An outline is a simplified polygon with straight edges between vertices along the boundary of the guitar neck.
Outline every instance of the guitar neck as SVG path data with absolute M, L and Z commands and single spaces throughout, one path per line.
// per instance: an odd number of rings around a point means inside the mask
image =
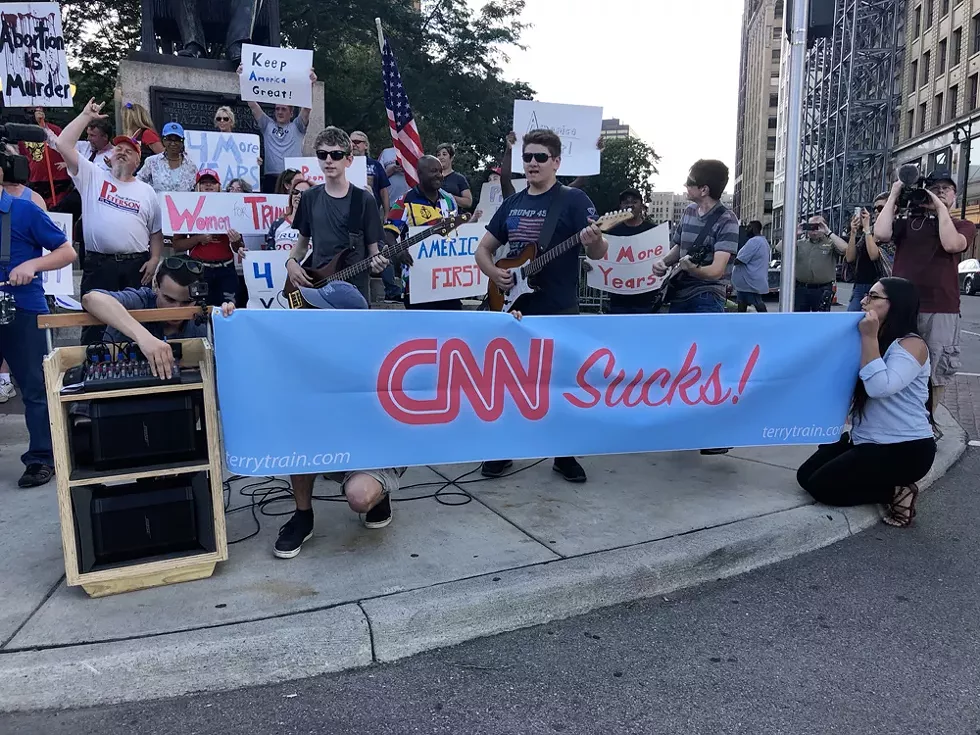
M 576 234 L 554 247 L 550 248 L 527 264 L 523 269 L 524 275 L 528 277 L 533 276 L 555 259 L 574 247 L 578 247 L 581 243 L 580 232 Z
M 405 240 L 396 243 L 392 246 L 386 245 L 380 249 L 379 254 L 389 259 L 404 252 L 414 245 L 431 236 L 435 228 L 431 228 Z M 313 286 L 317 288 L 331 282 L 341 280 L 347 280 L 369 270 L 373 256 L 367 259 L 362 260 L 335 273 Z

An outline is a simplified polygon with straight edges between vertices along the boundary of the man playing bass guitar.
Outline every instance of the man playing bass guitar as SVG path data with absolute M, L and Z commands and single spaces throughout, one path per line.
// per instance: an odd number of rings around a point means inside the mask
M 476 260 L 482 271 L 504 292 L 516 284 L 513 273 L 495 265 L 495 254 L 502 245 L 507 244 L 510 256 L 521 252 L 527 245 L 537 243 L 539 253 L 546 253 L 550 246 L 564 241 L 580 232 L 582 245 L 591 260 L 602 259 L 609 247 L 594 219 L 596 215 L 595 205 L 583 191 L 562 186 L 556 180 L 561 161 L 561 139 L 552 130 L 536 129 L 523 137 L 523 162 L 528 184 L 526 189 L 507 198 L 494 215 L 477 249 Z M 527 315 L 578 314 L 579 249 L 574 247 L 548 263 L 536 276 L 536 290 L 519 298 L 513 309 Z M 587 474 L 574 457 L 555 458 L 554 467 L 569 482 L 584 482 Z M 490 477 L 500 477 L 510 465 L 510 460 L 484 461 L 481 474 Z

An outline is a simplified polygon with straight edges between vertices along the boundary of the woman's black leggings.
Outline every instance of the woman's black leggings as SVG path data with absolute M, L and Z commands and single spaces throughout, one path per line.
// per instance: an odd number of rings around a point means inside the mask
M 936 452 L 936 442 L 930 438 L 891 444 L 853 444 L 846 431 L 837 443 L 823 445 L 798 469 L 797 478 L 800 485 L 818 502 L 833 506 L 851 506 L 876 503 L 885 504 L 892 502 L 896 487 L 909 485 L 922 479 L 931 468 Z

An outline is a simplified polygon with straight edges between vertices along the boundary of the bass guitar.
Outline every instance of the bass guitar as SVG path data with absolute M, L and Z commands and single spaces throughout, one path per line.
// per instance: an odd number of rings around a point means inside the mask
M 571 249 L 579 247 L 581 243 L 581 232 L 576 234 L 555 246 L 547 249 L 539 255 L 537 245 L 533 243 L 527 245 L 515 257 L 499 259 L 496 264 L 499 268 L 510 271 L 514 277 L 514 285 L 509 289 L 502 292 L 491 279 L 488 289 L 488 300 L 489 310 L 496 311 L 510 312 L 519 298 L 525 294 L 533 292 L 537 289 L 533 279 L 547 265 Z M 634 214 L 632 210 L 627 209 L 610 212 L 597 219 L 595 224 L 604 232 L 619 224 L 632 218 Z
M 348 264 L 347 261 L 354 252 L 355 248 L 348 248 L 335 256 L 328 264 L 318 268 L 303 268 L 312 283 L 312 288 L 316 289 L 334 281 L 347 281 L 356 276 L 369 270 L 375 256 Z M 392 246 L 381 248 L 379 254 L 390 260 L 422 241 L 434 235 L 446 235 L 468 221 L 473 216 L 468 213 L 454 213 L 427 229 Z M 298 287 L 287 277 L 283 292 L 291 309 L 313 308 L 304 300 Z

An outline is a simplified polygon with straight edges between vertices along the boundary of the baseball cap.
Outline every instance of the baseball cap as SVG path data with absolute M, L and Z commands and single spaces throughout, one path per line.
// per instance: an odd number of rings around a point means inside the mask
M 336 281 L 327 284 L 318 289 L 308 288 L 300 288 L 300 293 L 304 300 L 314 308 L 327 309 L 368 309 L 368 303 L 358 289 L 349 283 L 342 281 Z
M 196 175 L 196 182 L 200 182 L 202 178 L 206 177 L 210 177 L 214 179 L 214 181 L 220 185 L 220 178 L 218 173 L 214 169 L 206 168 L 198 171 Z
M 926 184 L 928 187 L 941 182 L 949 182 L 956 189 L 956 182 L 949 170 L 942 168 L 936 168 L 927 175 Z
M 162 137 L 165 137 L 169 135 L 175 135 L 183 139 L 185 138 L 184 128 L 178 122 L 170 122 L 165 124 L 162 130 Z
M 129 145 L 137 154 L 141 154 L 141 145 L 136 140 L 125 135 L 120 135 L 112 138 L 112 143 L 114 146 L 119 145 Z

